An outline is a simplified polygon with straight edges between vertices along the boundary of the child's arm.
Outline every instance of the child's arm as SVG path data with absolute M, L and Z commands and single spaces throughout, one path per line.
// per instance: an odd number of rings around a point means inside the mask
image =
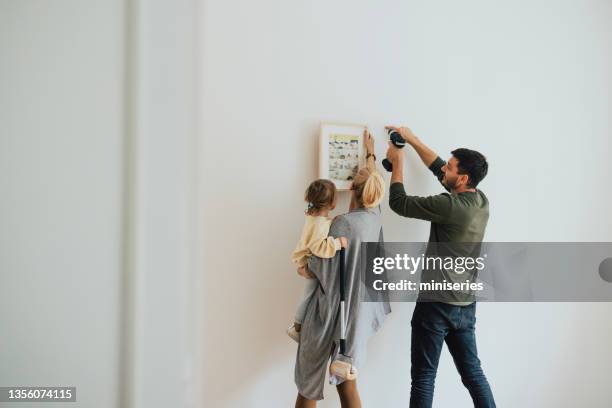
M 338 262 L 331 258 L 326 259 L 315 256 L 310 256 L 308 259 L 308 264 L 307 268 L 321 283 L 324 289 L 326 288 L 330 279 L 337 279 L 336 274 L 330 275 L 322 271 L 331 270 L 332 266 Z M 350 227 L 344 216 L 342 216 L 337 218 L 331 225 L 329 229 L 325 234 L 325 236 L 329 234 L 334 237 L 345 237 L 350 236 Z
M 321 258 L 332 258 L 335 254 L 340 248 L 345 247 L 345 249 L 348 243 L 346 237 L 340 237 L 336 238 L 329 236 L 313 242 L 309 247 L 312 254 Z

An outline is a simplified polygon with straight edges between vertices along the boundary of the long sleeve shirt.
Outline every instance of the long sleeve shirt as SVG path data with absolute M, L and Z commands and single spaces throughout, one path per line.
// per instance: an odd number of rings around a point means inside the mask
M 424 197 L 420 196 L 407 195 L 403 184 L 397 181 L 390 186 L 389 204 L 392 210 L 401 216 L 431 221 L 428 250 L 428 255 L 434 255 L 435 251 L 447 251 L 454 252 L 456 256 L 468 256 L 477 257 L 480 250 L 480 245 L 484 237 L 485 231 L 489 216 L 489 202 L 485 194 L 480 189 L 474 192 L 446 193 Z M 463 294 L 448 292 L 435 295 L 435 299 L 447 303 L 463 305 L 471 303 L 472 298 Z M 423 281 L 446 279 L 452 282 L 458 279 L 452 271 L 424 271 Z M 438 156 L 428 168 L 441 183 L 444 175 L 442 168 L 446 163 Z M 464 274 L 460 280 L 469 279 L 473 282 L 478 275 Z
M 295 249 L 292 254 L 292 261 L 298 266 L 304 266 L 308 262 L 308 258 L 312 255 L 322 258 L 332 258 L 341 247 L 340 239 L 328 236 L 332 221 L 326 217 L 322 216 L 313 216 L 307 215 L 305 221 L 300 239 Z

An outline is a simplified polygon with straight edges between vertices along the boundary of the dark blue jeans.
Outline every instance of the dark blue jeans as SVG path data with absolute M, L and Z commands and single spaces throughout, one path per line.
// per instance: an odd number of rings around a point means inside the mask
M 412 321 L 411 360 L 412 364 L 411 371 L 412 383 L 410 401 L 410 408 L 431 408 L 432 404 L 435 380 L 439 359 L 444 341 L 447 345 L 463 383 L 468 390 L 476 408 L 489 408 L 496 407 L 491 389 L 482 369 L 477 353 L 475 335 L 475 315 L 476 303 L 466 306 L 456 306 L 448 304 L 435 302 L 418 302 L 415 308 Z

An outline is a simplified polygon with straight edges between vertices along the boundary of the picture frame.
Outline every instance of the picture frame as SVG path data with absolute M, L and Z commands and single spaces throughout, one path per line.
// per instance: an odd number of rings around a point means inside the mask
M 322 122 L 320 129 L 319 154 L 319 178 L 328 179 L 333 182 L 338 190 L 346 191 L 350 189 L 352 182 L 354 176 L 359 169 L 365 165 L 365 150 L 363 142 L 363 134 L 367 127 L 366 125 L 358 124 L 350 124 Z

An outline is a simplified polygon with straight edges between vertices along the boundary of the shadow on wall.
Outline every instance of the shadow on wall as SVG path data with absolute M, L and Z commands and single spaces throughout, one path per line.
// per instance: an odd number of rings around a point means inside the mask
M 284 405 L 293 403 L 297 392 L 292 378 L 297 345 L 284 332 L 292 320 L 303 286 L 303 278 L 299 277 L 291 261 L 291 253 L 297 242 L 303 224 L 306 205 L 303 200 L 303 193 L 308 183 L 315 178 L 316 163 L 312 163 L 318 145 L 316 135 L 319 127 L 313 126 L 308 134 L 303 134 L 303 139 L 313 140 L 311 150 L 304 155 L 304 149 L 287 149 L 291 157 L 276 158 L 273 162 L 251 168 L 247 175 L 229 172 L 216 175 L 207 182 L 207 190 L 225 196 L 224 200 L 210 200 L 206 205 L 203 223 L 206 227 L 204 257 L 205 268 L 204 329 L 205 349 L 204 396 L 219 407 L 244 406 L 245 399 L 253 400 L 252 407 L 272 401 L 284 401 Z M 348 210 L 348 193 L 341 193 L 335 214 Z M 270 166 L 285 168 L 287 173 L 281 180 L 270 180 L 270 174 L 274 174 Z M 261 386 L 262 382 L 274 382 L 275 395 L 259 395 L 271 386 Z M 299 184 L 288 184 L 289 180 L 302 180 Z M 271 151 L 279 146 L 263 146 Z M 216 164 L 211 160 L 206 163 L 213 168 Z

